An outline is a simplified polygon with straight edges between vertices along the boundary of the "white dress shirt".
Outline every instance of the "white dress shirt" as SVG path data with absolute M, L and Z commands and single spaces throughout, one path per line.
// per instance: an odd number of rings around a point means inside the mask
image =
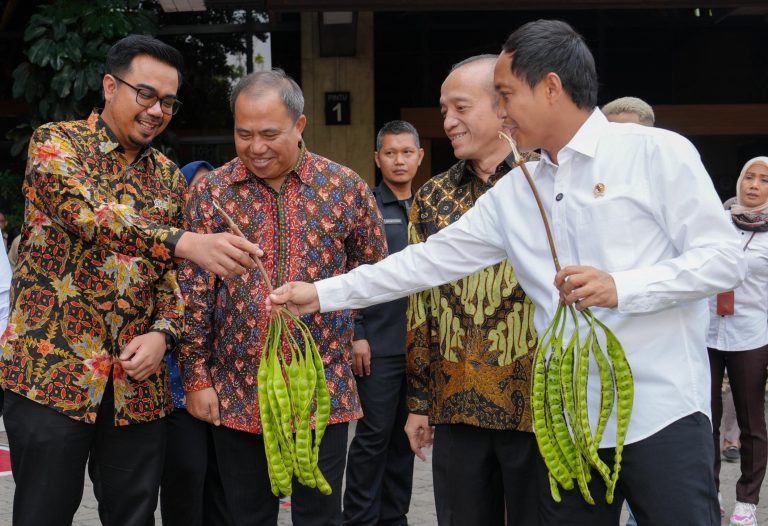
M 756 232 L 754 237 L 747 246 L 745 253 L 748 268 L 746 277 L 742 285 L 734 290 L 734 316 L 720 316 L 716 314 L 716 296 L 710 297 L 710 323 L 706 346 L 723 351 L 741 351 L 758 349 L 768 344 L 768 232 Z M 752 231 L 745 231 L 734 226 L 738 241 L 743 248 L 752 235 Z M 729 218 L 730 212 L 725 212 Z
M 746 270 L 743 253 L 723 212 L 719 199 L 694 147 L 683 137 L 670 131 L 630 124 L 611 124 L 599 110 L 595 110 L 565 147 L 556 155 L 560 166 L 553 164 L 545 152 L 539 163 L 529 163 L 550 222 L 561 265 L 589 265 L 611 273 L 618 293 L 618 309 L 593 308 L 594 314 L 611 328 L 622 342 L 634 375 L 634 405 L 626 442 L 635 442 L 694 412 L 710 413 L 710 377 L 705 338 L 708 320 L 707 297 L 718 291 L 731 289 L 742 281 Z M 375 265 L 360 267 L 350 273 L 316 283 L 322 311 L 363 307 L 451 281 L 509 257 L 520 283 L 536 305 L 535 324 L 540 334 L 552 320 L 560 297 L 553 284 L 555 272 L 544 228 L 534 197 L 519 167 L 486 193 L 460 220 L 430 237 L 426 243 L 413 245 Z M 593 427 L 599 414 L 599 376 L 593 359 L 590 369 L 588 403 Z M 606 428 L 601 447 L 615 446 L 615 414 Z
M 3 333 L 7 324 L 9 314 L 10 290 L 12 275 L 12 271 L 4 244 L 0 245 L 0 336 Z

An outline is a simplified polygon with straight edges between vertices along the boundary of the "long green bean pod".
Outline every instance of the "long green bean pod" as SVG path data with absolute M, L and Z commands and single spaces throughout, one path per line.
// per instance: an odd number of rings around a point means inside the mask
M 629 425 L 634 396 L 634 388 L 632 372 L 621 344 L 612 331 L 600 321 L 596 319 L 597 324 L 605 331 L 607 342 L 607 353 L 612 362 L 616 379 L 617 390 L 616 443 L 614 459 L 614 468 L 610 483 L 607 488 L 606 499 L 608 503 L 612 502 L 615 489 L 619 474 L 624 444 Z
M 312 438 L 310 422 L 315 381 L 315 374 L 313 361 L 306 358 L 305 353 L 310 346 L 309 340 L 311 336 L 305 326 L 297 325 L 302 337 L 305 352 L 299 350 L 296 354 L 298 361 L 299 374 L 296 381 L 297 393 L 297 398 L 294 406 L 296 411 L 295 418 L 296 438 L 296 456 L 298 467 L 297 475 L 300 483 L 313 488 L 317 486 L 312 465 Z M 307 375 L 312 374 L 311 382 Z
M 583 315 L 584 319 L 590 324 L 590 329 L 592 332 L 592 338 L 587 342 L 585 342 L 585 346 L 591 343 L 590 347 L 597 363 L 601 382 L 601 399 L 600 412 L 594 436 L 593 446 L 596 451 L 599 448 L 604 431 L 613 409 L 615 397 L 615 385 L 613 369 L 600 346 L 597 337 L 594 333 L 595 317 L 588 309 Z
M 576 385 L 575 389 L 576 397 L 576 409 L 578 424 L 583 433 L 585 446 L 582 450 L 582 454 L 589 463 L 600 475 L 607 485 L 610 479 L 610 471 L 606 464 L 600 458 L 597 452 L 599 444 L 595 444 L 590 425 L 587 398 L 587 386 L 589 374 L 589 352 L 593 343 L 597 338 L 591 325 L 583 344 L 580 344 L 576 362 Z
M 562 343 L 554 348 L 550 360 L 559 359 L 561 364 L 557 367 L 550 366 L 548 373 L 548 394 L 554 390 L 554 396 L 560 396 L 559 407 L 550 404 L 557 437 L 569 463 L 571 475 L 576 481 L 580 491 L 586 503 L 595 504 L 588 487 L 588 483 L 591 479 L 589 468 L 582 457 L 582 453 L 579 447 L 579 442 L 584 438 L 577 420 L 571 420 L 573 432 L 572 436 L 565 418 L 567 412 L 570 419 L 575 416 L 572 377 L 572 363 L 574 348 L 579 340 L 578 335 L 578 325 L 576 325 L 574 331 L 564 351 L 561 351 Z M 566 358 L 571 371 L 569 386 L 563 382 L 563 372 L 566 362 Z M 559 338 L 561 342 L 568 317 L 566 313 L 562 318 Z M 567 311 L 573 316 L 572 307 Z M 552 377 L 551 384 L 549 379 L 550 375 Z M 566 308 L 561 304 L 560 308 Z M 558 417 L 554 417 L 557 411 Z
M 574 365 L 575 351 L 580 342 L 578 324 L 574 324 L 574 331 L 566 348 L 563 354 L 563 359 L 561 367 L 561 382 L 563 394 L 564 404 L 573 435 L 573 439 L 576 447 L 579 452 L 579 468 L 588 484 L 591 480 L 591 472 L 588 461 L 585 463 L 586 456 L 584 452 L 587 448 L 587 441 L 575 409 Z M 571 305 L 568 309 L 572 320 L 577 320 L 576 311 Z
M 532 413 L 535 435 L 542 457 L 554 481 L 565 489 L 573 489 L 573 482 L 566 461 L 558 445 L 551 426 L 546 403 L 546 388 L 547 382 L 546 359 L 546 347 L 550 345 L 555 337 L 556 325 L 562 311 L 558 310 L 553 325 L 540 337 L 540 343 L 534 354 L 531 394 Z M 552 497 L 556 502 L 560 502 L 560 495 L 555 483 L 550 485 L 556 489 L 552 491 Z
M 271 365 L 270 356 L 273 349 L 271 342 L 275 332 L 273 327 L 269 327 L 267 339 L 268 347 L 263 351 L 257 375 L 258 381 L 258 391 L 259 405 L 262 428 L 262 433 L 272 492 L 277 496 L 278 494 L 290 495 L 292 491 L 290 476 L 283 460 L 283 456 L 281 452 L 277 426 L 272 409 L 273 405 L 269 399 L 269 393 L 271 386 L 269 370 Z
M 552 429 L 556 442 L 564 457 L 570 474 L 574 476 L 578 468 L 578 453 L 571 437 L 570 431 L 566 422 L 561 384 L 562 344 L 566 316 L 562 316 L 562 321 L 560 327 L 555 329 L 557 333 L 550 348 L 550 354 L 546 377 L 546 384 L 548 408 L 550 412 Z
M 331 488 L 318 468 L 319 451 L 320 445 L 322 439 L 330 417 L 330 393 L 327 386 L 324 368 L 321 357 L 316 345 L 312 341 L 312 355 L 314 359 L 317 380 L 316 389 L 315 435 L 314 440 L 313 460 L 315 479 L 319 490 L 326 495 L 331 493 Z

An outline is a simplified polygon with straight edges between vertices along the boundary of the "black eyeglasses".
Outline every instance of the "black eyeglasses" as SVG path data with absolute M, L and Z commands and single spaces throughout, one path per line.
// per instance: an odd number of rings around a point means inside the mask
M 148 108 L 152 108 L 159 100 L 162 113 L 169 115 L 175 115 L 178 111 L 182 104 L 177 98 L 170 96 L 159 98 L 156 93 L 152 89 L 144 88 L 139 88 L 112 74 L 114 78 L 136 91 L 136 102 L 143 107 Z

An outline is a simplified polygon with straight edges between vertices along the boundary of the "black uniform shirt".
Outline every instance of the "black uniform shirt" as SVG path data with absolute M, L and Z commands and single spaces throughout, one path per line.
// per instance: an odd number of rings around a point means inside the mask
M 371 356 L 388 356 L 405 354 L 406 312 L 408 301 L 408 297 L 373 306 L 360 310 L 355 321 L 354 340 L 367 339 L 371 349 Z M 390 254 L 400 251 L 408 245 L 407 227 L 412 198 L 400 202 L 383 180 L 373 191 L 377 204 L 384 220 L 388 248 Z

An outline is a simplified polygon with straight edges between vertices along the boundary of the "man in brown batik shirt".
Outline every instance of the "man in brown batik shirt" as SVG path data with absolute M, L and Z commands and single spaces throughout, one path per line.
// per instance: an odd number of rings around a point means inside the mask
M 431 445 L 434 431 L 433 472 L 438 523 L 505 525 L 505 506 L 508 523 L 518 525 L 537 524 L 536 466 L 538 451 L 532 428 L 529 392 L 532 356 L 537 340 L 533 324 L 533 305 L 519 286 L 510 263 L 506 260 L 465 278 L 412 296 L 408 308 L 407 359 L 409 418 L 405 428 L 415 453 L 423 459 L 422 446 Z M 512 168 L 509 145 L 498 137 L 503 123 L 496 115 L 497 101 L 492 79 L 496 55 L 473 57 L 455 65 L 442 85 L 440 102 L 445 131 L 459 161 L 447 171 L 431 178 L 417 193 L 411 212 L 410 243 L 418 243 L 459 219 L 489 189 Z

